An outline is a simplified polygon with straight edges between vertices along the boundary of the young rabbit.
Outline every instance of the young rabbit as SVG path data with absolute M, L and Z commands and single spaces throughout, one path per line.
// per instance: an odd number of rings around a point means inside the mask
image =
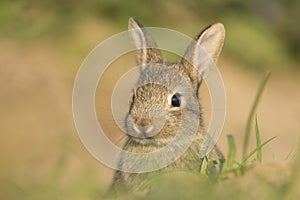
M 176 160 L 172 163 L 157 171 L 141 173 L 135 173 L 123 172 L 123 169 L 134 169 L 142 164 L 136 160 L 121 154 L 119 166 L 121 170 L 116 171 L 113 180 L 112 188 L 116 189 L 123 187 L 131 191 L 138 190 L 153 174 L 165 171 L 180 170 L 199 171 L 204 157 L 200 158 L 199 154 L 204 138 L 206 134 L 203 127 L 199 97 L 199 89 L 202 80 L 202 76 L 199 72 L 204 72 L 206 68 L 207 57 L 198 51 L 198 45 L 207 53 L 213 63 L 216 63 L 223 45 L 225 34 L 224 26 L 219 23 L 214 24 L 208 27 L 196 37 L 194 42 L 191 42 L 186 51 L 184 57 L 180 62 L 172 63 L 165 62 L 159 49 L 157 48 L 156 43 L 146 30 L 136 19 L 129 18 L 129 35 L 136 49 L 137 64 L 141 66 L 141 71 L 139 80 L 129 103 L 129 110 L 126 120 L 127 139 L 123 148 L 125 151 L 135 153 L 145 153 L 154 152 L 165 146 L 174 138 L 176 134 L 189 134 L 185 132 L 195 127 L 196 133 L 194 138 L 187 150 Z M 198 107 L 193 106 L 189 101 L 188 92 L 183 92 L 182 87 L 187 82 L 191 90 L 196 99 Z M 209 161 L 224 160 L 221 153 L 215 146 L 207 157 Z M 188 116 L 191 120 L 186 120 L 183 125 L 181 109 L 185 109 Z M 195 109 L 200 111 L 196 122 L 192 120 Z M 161 162 L 164 158 L 168 158 L 171 155 L 162 155 L 157 162 Z M 168 86 L 167 87 L 153 83 L 153 80 Z M 174 71 L 181 76 L 175 75 Z M 172 154 L 172 150 L 167 153 Z

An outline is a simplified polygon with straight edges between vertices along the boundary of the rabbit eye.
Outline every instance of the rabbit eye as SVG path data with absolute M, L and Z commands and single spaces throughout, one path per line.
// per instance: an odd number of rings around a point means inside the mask
M 180 99 L 180 95 L 178 94 L 174 94 L 171 99 L 171 105 L 174 107 L 180 107 L 180 102 L 181 104 Z

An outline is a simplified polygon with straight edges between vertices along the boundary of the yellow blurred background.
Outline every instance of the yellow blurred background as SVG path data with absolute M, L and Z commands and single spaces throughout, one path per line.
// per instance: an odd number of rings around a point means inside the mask
M 274 136 L 278 137 L 264 148 L 264 162 L 275 161 L 284 162 L 300 134 L 300 30 L 299 21 L 300 1 L 259 0 L 251 1 L 234 0 L 220 1 L 196 0 L 184 1 L 176 0 L 128 1 L 114 0 L 88 1 L 68 0 L 41 1 L 35 0 L 23 1 L 19 0 L 7 1 L 0 1 L 0 126 L 1 138 L 0 155 L 1 159 L 0 168 L 0 199 L 94 199 L 103 193 L 110 183 L 113 170 L 107 168 L 94 159 L 82 145 L 76 132 L 72 116 L 72 88 L 74 79 L 82 61 L 97 44 L 116 33 L 126 30 L 128 18 L 134 16 L 146 26 L 164 27 L 176 30 L 193 37 L 208 25 L 217 21 L 224 23 L 227 34 L 223 51 L 218 65 L 224 80 L 228 101 L 227 120 L 218 144 L 226 155 L 227 149 L 226 134 L 233 134 L 241 152 L 243 135 L 248 114 L 261 80 L 266 71 L 271 71 L 272 75 L 266 87 L 257 111 L 258 121 L 263 142 Z M 100 119 L 103 114 L 103 123 L 107 130 L 114 132 L 118 130 L 109 121 L 111 113 L 102 108 L 108 104 L 112 87 L 119 76 L 134 65 L 134 55 L 126 57 L 126 61 L 114 63 L 116 71 L 109 71 L 99 87 L 96 107 Z M 209 95 L 203 95 L 204 112 L 207 125 L 209 118 Z M 251 149 L 255 145 L 252 136 Z

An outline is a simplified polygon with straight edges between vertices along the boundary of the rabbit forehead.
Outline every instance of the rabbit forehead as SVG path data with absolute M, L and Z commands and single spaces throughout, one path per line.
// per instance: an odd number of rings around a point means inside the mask
M 161 85 L 153 83 L 149 83 L 144 85 L 143 85 L 138 88 L 137 88 L 136 92 L 137 100 L 139 100 L 143 102 L 149 102 L 162 104 L 167 103 L 167 96 L 168 96 L 173 93 L 173 91 Z
M 137 88 L 136 93 L 136 98 L 132 107 L 131 112 L 132 116 L 144 116 L 144 115 L 149 113 L 154 107 L 159 106 L 166 108 L 168 105 L 168 98 L 172 92 L 172 91 L 165 87 L 157 84 L 156 84 L 149 83 L 144 85 Z
M 166 88 L 167 88 L 174 93 L 177 92 L 178 88 L 185 85 L 185 86 L 190 85 L 190 80 L 187 74 L 186 74 L 181 70 L 180 65 L 181 64 L 175 63 L 162 63 L 158 64 L 153 64 L 148 66 L 143 70 L 137 83 L 136 88 L 138 88 L 141 86 L 146 85 L 150 83 L 152 83 L 155 85 L 160 85 Z

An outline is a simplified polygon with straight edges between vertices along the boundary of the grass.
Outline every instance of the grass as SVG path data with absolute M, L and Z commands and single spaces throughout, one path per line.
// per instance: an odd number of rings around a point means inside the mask
M 255 127 L 256 139 L 256 143 L 257 147 L 261 146 L 261 142 L 260 133 L 258 125 L 257 115 L 256 117 L 255 122 Z M 260 163 L 262 163 L 262 149 L 260 149 L 262 148 L 258 149 L 257 154 L 257 161 Z
M 258 105 L 263 92 L 267 82 L 270 76 L 270 72 L 268 72 L 265 76 L 262 81 L 255 99 L 250 112 L 247 122 L 245 130 L 243 146 L 243 150 L 242 155 L 244 156 L 246 155 L 249 144 L 249 140 L 251 131 L 251 128 L 253 123 L 253 119 Z
M 262 163 L 262 148 L 271 141 L 277 137 L 273 137 L 263 143 L 261 143 L 260 133 L 258 124 L 257 115 L 255 121 L 255 130 L 256 148 L 251 151 L 248 154 L 247 151 L 249 144 L 251 132 L 251 128 L 253 124 L 253 119 L 255 115 L 256 110 L 262 95 L 265 87 L 270 76 L 270 71 L 264 77 L 260 85 L 259 89 L 257 93 L 248 118 L 245 130 L 243 146 L 243 152 L 241 161 L 236 161 L 236 154 L 237 150 L 234 138 L 231 134 L 227 136 L 228 142 L 229 147 L 228 154 L 223 170 L 221 173 L 221 177 L 226 177 L 227 172 L 233 172 L 238 177 L 244 174 L 247 167 L 247 161 L 251 158 L 256 154 L 256 162 Z

